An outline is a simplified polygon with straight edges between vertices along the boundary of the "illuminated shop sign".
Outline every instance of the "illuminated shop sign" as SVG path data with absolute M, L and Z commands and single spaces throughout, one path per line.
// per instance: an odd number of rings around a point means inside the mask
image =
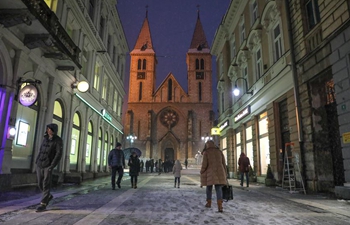
M 229 120 L 226 120 L 221 126 L 220 124 L 219 130 L 221 131 L 228 127 L 229 125 Z
M 234 121 L 237 122 L 244 118 L 245 117 L 250 114 L 250 106 L 248 106 L 240 112 L 234 117 Z
M 107 119 L 107 120 L 111 122 L 112 121 L 112 117 L 107 113 L 105 109 L 102 109 L 101 114 L 102 112 L 103 117 Z

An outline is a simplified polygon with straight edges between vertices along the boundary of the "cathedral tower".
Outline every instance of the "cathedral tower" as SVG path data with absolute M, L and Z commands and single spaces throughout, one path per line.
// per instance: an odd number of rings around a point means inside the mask
M 131 52 L 129 87 L 128 111 L 125 119 L 124 130 L 126 136 L 131 134 L 138 137 L 133 143 L 127 139 L 125 141 L 125 147 L 139 148 L 142 152 L 141 159 L 147 160 L 151 159 L 156 160 L 170 161 L 178 159 L 182 161 L 187 158 L 190 163 L 194 163 L 194 159 L 196 154 L 203 149 L 204 143 L 200 137 L 210 135 L 210 130 L 213 125 L 212 96 L 212 89 L 211 58 L 210 51 L 198 13 L 196 23 L 190 47 L 186 55 L 188 75 L 188 92 L 183 89 L 178 81 L 175 73 L 169 73 L 156 89 L 156 67 L 157 63 L 156 54 L 153 48 L 147 13 L 134 48 Z
M 191 102 L 195 102 L 212 103 L 212 57 L 210 53 L 210 49 L 202 26 L 198 11 L 197 20 L 190 47 L 187 53 L 187 58 L 186 58 L 188 73 L 188 91 L 189 97 Z
M 131 57 L 130 64 L 129 93 L 128 98 L 128 103 L 141 102 L 148 102 L 152 101 L 152 96 L 154 92 L 155 88 L 156 78 L 156 63 L 157 65 L 156 55 L 154 51 L 151 36 L 147 14 L 146 15 L 136 43 L 134 47 L 130 54 Z

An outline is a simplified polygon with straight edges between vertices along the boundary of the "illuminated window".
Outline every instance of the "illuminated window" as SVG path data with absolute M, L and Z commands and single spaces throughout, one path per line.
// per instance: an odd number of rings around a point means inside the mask
M 98 92 L 99 91 L 100 77 L 100 68 L 98 64 L 98 63 L 95 64 L 94 79 L 94 90 L 95 88 Z
M 48 7 L 54 12 L 58 11 L 57 10 L 57 1 L 59 0 L 44 0 Z

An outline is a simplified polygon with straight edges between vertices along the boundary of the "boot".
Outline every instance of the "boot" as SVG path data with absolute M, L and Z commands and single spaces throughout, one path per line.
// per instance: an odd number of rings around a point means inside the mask
M 223 200 L 217 200 L 218 210 L 218 212 L 223 212 L 223 205 L 222 207 Z
M 137 182 L 135 182 L 134 187 L 135 190 L 137 187 Z
M 210 208 L 211 208 L 211 201 L 213 200 L 210 199 L 208 200 L 207 201 L 207 202 L 205 206 L 205 207 Z
M 134 188 L 134 184 L 135 183 L 131 182 L 131 188 Z
M 178 183 L 178 188 L 180 188 L 180 183 Z

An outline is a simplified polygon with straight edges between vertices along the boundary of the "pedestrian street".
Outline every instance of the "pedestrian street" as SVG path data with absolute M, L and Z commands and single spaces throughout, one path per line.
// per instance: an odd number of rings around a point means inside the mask
M 40 200 L 40 193 L 36 192 L 31 196 L 13 200 L 0 201 L 0 224 L 50 225 L 61 224 L 103 225 L 118 224 L 122 225 L 135 224 L 242 224 L 322 224 L 342 225 L 350 223 L 350 206 L 349 202 L 330 198 L 320 195 L 291 194 L 279 188 L 272 188 L 252 182 L 249 188 L 239 186 L 239 181 L 235 179 L 229 179 L 230 184 L 234 186 L 234 199 L 223 203 L 223 213 L 219 213 L 217 209 L 215 191 L 213 195 L 213 202 L 211 208 L 204 208 L 206 202 L 205 187 L 201 188 L 199 184 L 199 169 L 190 168 L 182 170 L 182 174 L 180 188 L 174 188 L 174 178 L 172 173 L 140 173 L 137 189 L 131 189 L 129 177 L 125 173 L 120 189 L 112 190 L 109 177 L 85 182 L 79 186 L 72 186 L 66 185 L 53 191 L 54 198 L 48 206 L 46 211 L 37 213 L 35 209 Z M 12 191 L 7 194 L 14 194 Z

